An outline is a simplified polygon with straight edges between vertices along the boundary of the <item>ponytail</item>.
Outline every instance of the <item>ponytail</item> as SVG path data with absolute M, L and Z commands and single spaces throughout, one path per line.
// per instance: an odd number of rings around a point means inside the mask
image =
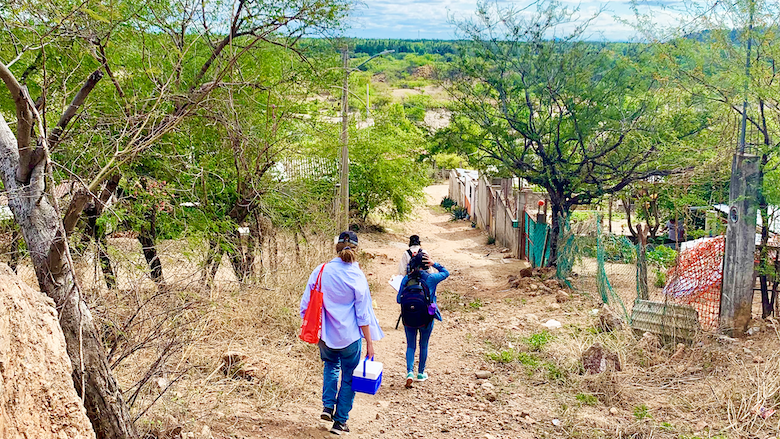
M 336 244 L 336 250 L 339 257 L 346 263 L 352 263 L 356 261 L 357 257 L 356 253 L 357 245 L 344 242 Z

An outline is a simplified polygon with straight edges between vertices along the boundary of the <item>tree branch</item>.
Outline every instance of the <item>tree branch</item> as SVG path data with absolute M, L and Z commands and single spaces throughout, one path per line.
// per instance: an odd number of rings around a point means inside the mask
M 63 113 L 60 119 L 49 135 L 47 140 L 50 151 L 56 148 L 60 141 L 62 134 L 69 123 L 76 114 L 78 110 L 84 103 L 87 97 L 104 75 L 100 69 L 93 72 L 88 78 L 84 84 L 74 97 L 70 104 Z
M 21 183 L 27 183 L 29 179 L 32 169 L 35 164 L 33 158 L 34 148 L 31 144 L 31 138 L 33 123 L 33 115 L 27 95 L 26 88 L 19 83 L 16 78 L 6 65 L 0 62 L 0 78 L 5 84 L 10 93 L 15 105 L 17 113 L 17 130 L 16 137 L 19 156 L 19 165 L 16 175 L 16 180 Z

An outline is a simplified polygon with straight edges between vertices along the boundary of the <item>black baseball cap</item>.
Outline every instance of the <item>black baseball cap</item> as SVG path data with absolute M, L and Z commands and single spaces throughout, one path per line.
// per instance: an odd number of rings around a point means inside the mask
M 411 235 L 409 241 L 409 245 L 410 247 L 416 245 L 421 245 L 420 238 L 418 235 Z
M 355 232 L 351 231 L 344 231 L 339 235 L 338 239 L 338 243 L 349 243 L 354 245 L 358 245 L 358 238 Z

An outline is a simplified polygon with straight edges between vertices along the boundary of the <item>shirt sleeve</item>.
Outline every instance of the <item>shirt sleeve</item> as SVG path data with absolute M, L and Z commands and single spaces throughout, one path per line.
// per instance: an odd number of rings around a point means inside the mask
M 397 303 L 401 304 L 400 303 L 401 293 L 403 290 L 404 285 L 407 283 L 407 277 L 409 276 L 404 276 L 404 277 L 401 282 L 397 295 Z
M 365 326 L 371 324 L 371 311 L 372 303 L 368 283 L 364 274 L 358 280 L 355 287 L 355 310 L 358 326 Z
M 433 265 L 433 266 L 438 272 L 431 275 L 430 277 L 434 279 L 436 284 L 447 278 L 450 274 L 448 270 L 443 266 L 439 263 L 438 262 Z

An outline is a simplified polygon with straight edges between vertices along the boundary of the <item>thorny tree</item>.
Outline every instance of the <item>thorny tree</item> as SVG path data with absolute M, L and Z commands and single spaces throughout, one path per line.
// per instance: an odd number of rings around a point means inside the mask
M 70 259 L 67 237 L 89 201 L 99 202 L 98 190 L 111 178 L 195 112 L 218 88 L 231 86 L 223 81 L 236 64 L 254 48 L 268 43 L 290 48 L 308 31 L 335 26 L 349 4 L 336 0 L 240 0 L 234 4 L 176 1 L 151 4 L 80 2 L 70 9 L 65 4 L 19 0 L 0 7 L 7 39 L 15 50 L 13 61 L 0 62 L 0 77 L 11 96 L 16 114 L 15 133 L 0 113 L 0 175 L 12 210 L 29 250 L 41 290 L 56 301 L 74 372 L 74 381 L 99 438 L 137 437 L 121 392 L 111 374 L 92 316 L 81 296 Z M 56 41 L 90 49 L 91 56 L 79 61 L 78 65 L 91 63 L 98 68 L 84 79 L 83 84 L 55 126 L 49 130 L 45 122 L 57 109 L 47 103 L 47 86 L 72 81 L 72 71 L 63 72 L 60 78 L 47 77 L 55 71 L 47 69 L 47 46 Z M 58 145 L 62 152 L 75 151 L 87 158 L 81 166 L 70 166 L 85 183 L 85 191 L 73 197 L 63 216 L 53 195 L 52 169 L 49 150 Z M 110 92 L 94 93 L 93 111 L 102 113 L 98 123 L 91 125 L 77 120 L 85 116 L 79 112 L 102 76 L 108 76 Z M 142 42 L 159 37 L 162 31 L 175 47 L 166 52 L 167 46 L 146 47 Z M 97 132 L 113 150 L 104 155 L 99 153 L 90 139 Z M 140 51 L 129 51 L 126 42 L 141 40 Z M 133 56 L 143 57 L 139 64 L 127 60 Z M 142 78 L 149 80 L 147 87 L 139 87 Z M 40 83 L 26 87 L 37 78 L 43 78 Z M 41 96 L 31 96 L 27 89 L 34 90 Z
M 672 168 L 650 163 L 658 154 L 663 145 L 675 143 L 680 135 L 696 132 L 700 126 L 673 126 L 670 120 L 689 120 L 666 118 L 668 110 L 660 111 L 660 105 L 678 106 L 678 97 L 662 94 L 650 76 L 640 70 L 642 51 L 636 47 L 627 47 L 626 53 L 616 53 L 610 45 L 583 42 L 589 20 L 577 20 L 577 12 L 560 7 L 556 2 L 535 2 L 536 10 L 522 10 L 484 3 L 480 7 L 475 19 L 458 23 L 459 29 L 470 42 L 463 50 L 452 91 L 465 115 L 483 131 L 477 145 L 487 164 L 497 164 L 515 175 L 543 188 L 549 195 L 552 208 L 552 228 L 550 242 L 557 243 L 562 220 L 574 206 L 589 203 L 624 189 L 633 182 L 670 173 Z M 549 265 L 557 264 L 557 246 L 552 244 Z M 573 29 L 567 34 L 561 36 L 561 29 Z

